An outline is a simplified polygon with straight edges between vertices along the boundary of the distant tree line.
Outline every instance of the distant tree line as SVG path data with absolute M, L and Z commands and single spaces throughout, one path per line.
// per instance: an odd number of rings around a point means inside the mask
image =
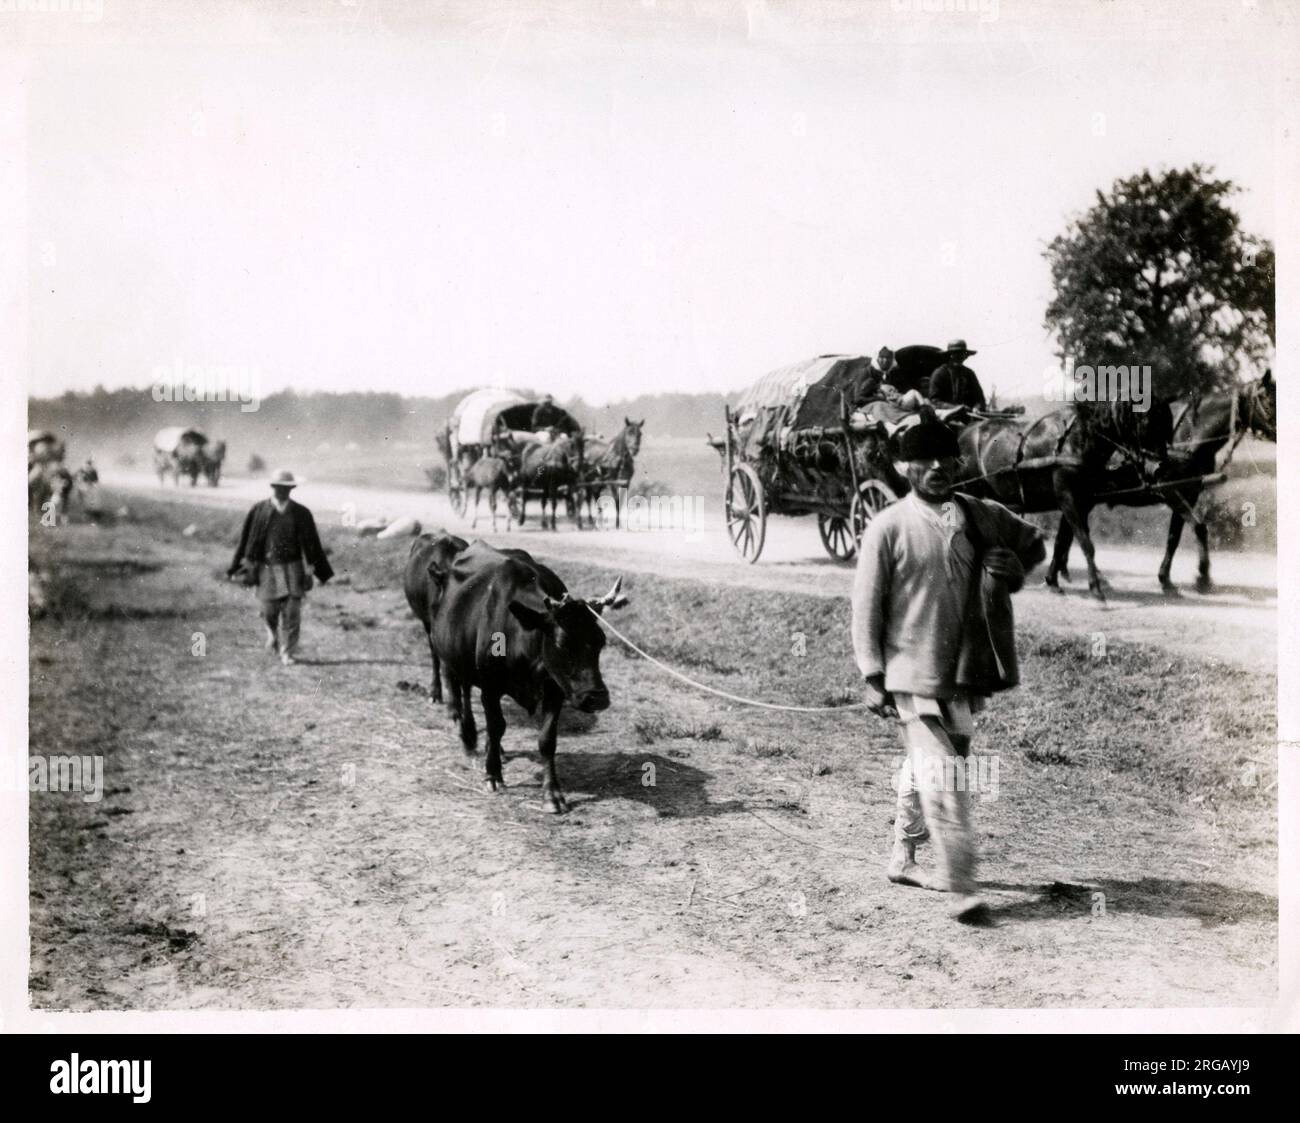
M 29 428 L 51 430 L 71 439 L 148 450 L 158 429 L 191 424 L 215 439 L 235 441 L 244 448 L 265 449 L 281 446 L 286 439 L 308 449 L 323 441 L 371 446 L 382 440 L 430 443 L 468 389 L 437 397 L 408 397 L 394 393 L 305 393 L 287 389 L 264 397 L 252 411 L 238 401 L 157 401 L 149 388 L 108 390 L 100 386 L 89 392 L 67 392 L 55 398 L 29 398 Z M 588 431 L 613 435 L 628 417 L 646 422 L 647 435 L 695 437 L 720 430 L 724 395 L 675 393 L 638 396 L 595 408 L 577 397 L 559 401 Z M 540 397 L 542 390 L 519 389 L 525 396 Z

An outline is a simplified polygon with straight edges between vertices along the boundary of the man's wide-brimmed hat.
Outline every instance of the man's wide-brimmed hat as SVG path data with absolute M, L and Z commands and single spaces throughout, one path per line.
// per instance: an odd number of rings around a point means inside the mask
M 964 339 L 958 338 L 949 341 L 946 348 L 946 354 L 952 355 L 956 354 L 965 357 L 971 356 L 979 353 L 968 348 Z
M 275 472 L 270 479 L 270 487 L 285 487 L 292 488 L 298 486 L 304 482 L 302 478 L 296 477 L 292 471 L 286 469 L 282 469 Z
M 960 456 L 957 440 L 951 429 L 932 416 L 902 431 L 897 437 L 898 459 L 906 461 L 924 461 Z

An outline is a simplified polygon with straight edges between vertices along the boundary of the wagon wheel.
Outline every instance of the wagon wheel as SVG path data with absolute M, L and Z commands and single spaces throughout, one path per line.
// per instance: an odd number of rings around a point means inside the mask
M 759 557 L 765 541 L 766 511 L 762 485 L 754 469 L 747 464 L 739 463 L 732 468 L 725 499 L 725 510 L 728 533 L 733 545 L 744 560 L 752 564 Z
M 448 468 L 447 478 L 448 498 L 453 511 L 460 517 L 465 517 L 468 502 L 467 491 L 461 473 L 459 461 L 453 461 Z
M 855 544 L 859 544 L 869 522 L 882 510 L 897 500 L 897 496 L 884 482 L 874 479 L 870 479 L 862 482 L 852 502 L 850 513 L 850 521 Z
M 856 552 L 859 533 L 855 534 L 849 517 L 818 513 L 818 529 L 823 544 L 829 555 L 837 561 L 850 561 Z

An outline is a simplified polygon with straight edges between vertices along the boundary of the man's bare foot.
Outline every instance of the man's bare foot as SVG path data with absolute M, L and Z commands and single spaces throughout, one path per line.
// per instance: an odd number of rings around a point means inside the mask
M 887 879 L 893 883 L 905 886 L 940 890 L 944 887 L 937 884 L 933 878 L 922 870 L 915 862 L 915 843 L 896 842 L 887 870 Z

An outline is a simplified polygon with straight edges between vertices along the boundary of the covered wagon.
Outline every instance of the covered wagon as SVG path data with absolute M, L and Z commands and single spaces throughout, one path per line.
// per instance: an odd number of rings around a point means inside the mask
M 552 423 L 541 433 L 533 428 L 534 415 L 542 401 L 507 389 L 492 387 L 474 391 L 461 400 L 454 409 L 437 441 L 448 467 L 447 478 L 448 497 L 454 512 L 463 516 L 467 510 L 466 473 L 484 455 L 499 455 L 508 461 L 514 476 L 518 472 L 520 450 L 529 443 L 548 440 L 551 429 L 564 433 L 581 442 L 582 428 L 573 416 L 558 406 L 550 405 Z M 517 503 L 526 496 L 514 496 L 513 502 Z
M 739 555 L 752 564 L 763 551 L 768 515 L 815 515 L 823 547 L 836 560 L 852 559 L 863 530 L 874 513 L 895 499 L 905 486 L 894 470 L 887 451 L 888 433 L 856 409 L 871 383 L 870 360 L 864 356 L 828 355 L 782 367 L 753 383 L 725 413 L 724 440 L 712 443 L 723 455 L 726 478 L 724 502 L 728 534 Z

